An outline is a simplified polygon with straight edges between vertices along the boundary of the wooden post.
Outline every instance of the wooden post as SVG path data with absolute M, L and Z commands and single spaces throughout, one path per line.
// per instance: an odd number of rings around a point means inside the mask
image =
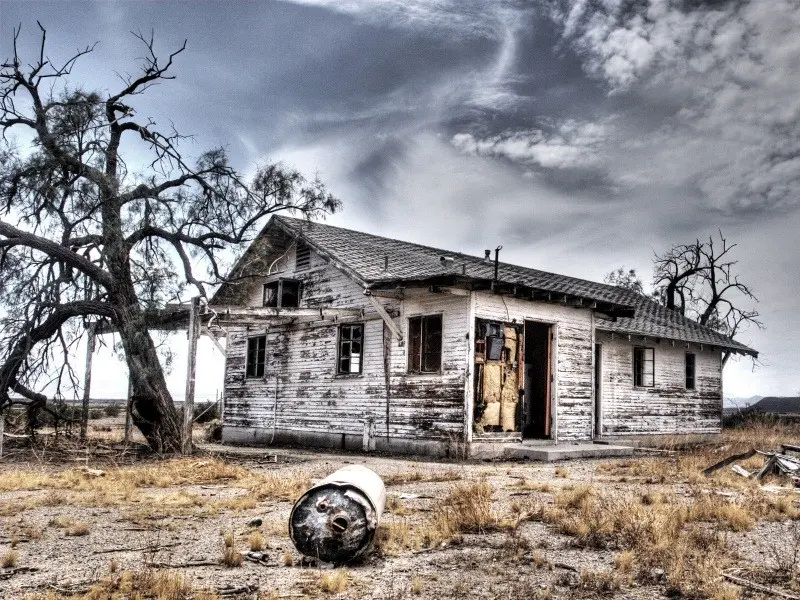
M 183 454 L 192 454 L 192 435 L 194 400 L 195 386 L 197 344 L 200 331 L 199 305 L 200 297 L 193 297 L 190 303 L 190 307 L 188 331 L 189 352 L 188 357 L 186 388 L 184 403 L 183 446 Z
M 132 421 L 132 417 L 131 413 L 132 409 L 132 381 L 129 374 L 129 382 L 125 406 L 125 418 L 124 441 L 125 446 L 129 445 Z
M 83 398 L 80 428 L 80 441 L 86 442 L 88 423 L 91 382 L 92 359 L 95 348 L 95 339 L 96 333 L 95 326 L 93 323 L 88 325 L 87 330 L 88 334 L 87 338 Z

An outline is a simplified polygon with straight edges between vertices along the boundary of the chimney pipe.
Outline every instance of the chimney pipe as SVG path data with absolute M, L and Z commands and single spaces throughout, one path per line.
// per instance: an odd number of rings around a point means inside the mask
M 491 261 L 490 260 L 491 249 L 485 249 L 485 255 L 484 260 L 487 262 Z
M 496 285 L 498 280 L 499 262 L 499 251 L 503 248 L 502 244 L 496 247 L 495 252 L 494 268 L 493 289 Z M 488 250 L 487 252 L 487 258 L 488 256 Z

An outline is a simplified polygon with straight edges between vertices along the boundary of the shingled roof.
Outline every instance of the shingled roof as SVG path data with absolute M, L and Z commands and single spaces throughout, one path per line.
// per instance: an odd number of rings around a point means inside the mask
M 277 226 L 293 237 L 300 238 L 367 289 L 388 289 L 393 286 L 431 283 L 448 279 L 466 283 L 491 282 L 494 277 L 494 261 L 482 258 L 295 218 L 275 215 L 264 229 Z M 624 288 L 501 262 L 498 271 L 497 283 L 506 286 L 518 286 L 540 294 L 568 297 L 602 304 L 606 312 L 617 316 L 616 320 L 597 320 L 597 329 L 623 334 L 637 335 L 717 346 L 736 352 L 757 356 L 755 350 L 658 304 L 646 297 Z

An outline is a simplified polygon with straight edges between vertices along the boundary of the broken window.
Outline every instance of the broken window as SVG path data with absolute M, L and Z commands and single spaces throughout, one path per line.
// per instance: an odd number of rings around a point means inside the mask
M 362 372 L 363 342 L 363 324 L 357 324 L 353 325 L 341 325 L 339 329 L 338 361 L 337 374 L 357 374 Z
M 409 319 L 409 346 L 408 371 L 414 373 L 424 373 L 439 372 L 441 368 L 442 324 L 442 315 L 432 315 L 413 318 Z
M 275 281 L 264 284 L 263 295 L 263 306 L 275 308 L 295 308 L 299 306 L 300 292 L 300 281 L 285 279 Z
M 634 386 L 639 387 L 654 387 L 654 348 L 640 347 L 634 347 Z
M 246 376 L 249 378 L 263 377 L 265 368 L 266 336 L 248 338 L 247 343 Z
M 685 358 L 685 386 L 687 390 L 695 390 L 695 372 L 696 358 L 695 354 L 691 353 L 686 353 Z

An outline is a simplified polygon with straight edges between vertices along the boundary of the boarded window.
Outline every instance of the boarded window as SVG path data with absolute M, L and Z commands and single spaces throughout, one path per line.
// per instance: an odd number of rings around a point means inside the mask
M 296 308 L 299 306 L 300 292 L 300 282 L 286 279 L 271 282 L 264 284 L 263 297 L 263 306 L 275 308 Z
M 687 390 L 695 390 L 695 374 L 696 358 L 695 354 L 691 353 L 687 353 L 685 356 L 685 385 Z
M 634 347 L 634 385 L 637 387 L 654 387 L 654 348 L 638 347 Z
M 249 378 L 263 377 L 265 368 L 266 335 L 248 339 L 246 367 L 246 376 Z
M 409 350 L 408 371 L 415 373 L 422 373 L 439 372 L 441 368 L 442 326 L 442 315 L 437 315 L 409 318 Z
M 354 325 L 341 325 L 339 331 L 339 338 L 337 372 L 339 374 L 357 374 L 362 372 L 363 358 L 363 324 L 356 324 Z
M 311 251 L 310 247 L 302 242 L 298 242 L 296 249 L 296 255 L 295 268 L 298 270 L 308 269 L 310 267 Z

